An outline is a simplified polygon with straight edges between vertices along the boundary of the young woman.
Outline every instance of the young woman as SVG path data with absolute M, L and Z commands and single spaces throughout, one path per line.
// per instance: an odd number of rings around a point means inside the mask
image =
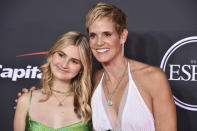
M 60 37 L 52 47 L 48 53 L 47 60 L 45 64 L 41 66 L 42 78 L 42 85 L 41 89 L 35 90 L 31 92 L 27 93 L 23 95 L 19 98 L 15 114 L 14 123 L 14 131 L 43 131 L 47 130 L 48 131 L 52 130 L 63 131 L 90 131 L 89 121 L 91 118 L 91 109 L 89 105 L 89 99 L 91 95 L 91 78 L 92 60 L 92 56 L 88 41 L 86 37 L 80 33 L 76 32 L 68 32 Z
M 99 131 L 104 130 L 139 131 L 177 131 L 176 120 L 176 113 L 175 106 L 170 88 L 164 72 L 159 68 L 144 64 L 127 58 L 123 55 L 124 45 L 127 38 L 128 32 L 126 28 L 126 23 L 127 17 L 120 9 L 110 4 L 102 3 L 98 3 L 90 10 L 86 16 L 86 28 L 89 35 L 89 43 L 94 56 L 103 65 L 103 70 L 98 71 L 95 75 L 93 83 L 94 83 L 94 92 L 91 99 L 92 115 L 92 120 L 94 129 Z

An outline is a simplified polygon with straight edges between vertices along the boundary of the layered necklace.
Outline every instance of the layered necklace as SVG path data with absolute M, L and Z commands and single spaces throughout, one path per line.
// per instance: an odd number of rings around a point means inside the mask
M 106 78 L 107 80 L 106 75 L 105 71 L 104 73 L 104 78 L 105 76 L 104 83 L 107 90 L 108 99 L 107 102 L 108 106 L 112 106 L 113 104 L 112 98 L 114 94 L 117 90 L 118 89 L 121 82 L 126 72 L 128 64 L 126 64 L 125 68 L 122 75 L 121 76 L 116 85 L 114 89 L 110 92 L 106 81 L 107 81 Z
M 51 91 L 54 92 L 56 92 L 54 93 L 53 94 L 58 102 L 58 106 L 60 107 L 63 106 L 63 102 L 64 102 L 66 97 L 71 95 L 72 93 L 69 91 L 65 92 L 56 90 L 51 88 Z M 64 95 L 64 98 L 60 100 L 56 95 L 54 94 L 57 93 Z

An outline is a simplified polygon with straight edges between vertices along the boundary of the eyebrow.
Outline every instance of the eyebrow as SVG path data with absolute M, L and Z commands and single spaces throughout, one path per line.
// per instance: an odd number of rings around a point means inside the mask
M 102 33 L 113 33 L 110 31 L 105 31 Z
M 95 34 L 97 33 L 91 32 L 89 32 L 89 35 Z
M 70 58 L 77 61 L 79 61 L 81 64 L 81 60 L 73 57 Z M 62 53 L 64 55 L 68 56 L 66 53 L 60 50 L 58 51 L 56 51 Z
M 109 30 L 105 30 L 107 31 L 102 31 L 102 33 L 111 33 L 112 35 L 113 31 Z M 94 32 L 89 32 L 89 36 L 91 34 L 97 34 Z

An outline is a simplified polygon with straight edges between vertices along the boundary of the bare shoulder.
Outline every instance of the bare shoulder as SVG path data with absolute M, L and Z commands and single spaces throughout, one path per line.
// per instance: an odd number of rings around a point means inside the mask
M 157 67 L 150 65 L 137 61 L 129 59 L 129 61 L 131 64 L 130 65 L 131 71 L 134 71 L 140 73 L 144 73 L 148 75 L 152 75 L 150 76 L 154 75 L 165 74 L 159 67 Z
M 41 100 L 46 98 L 46 94 L 43 93 L 43 89 L 41 88 L 42 89 L 33 90 L 32 93 L 32 103 L 37 104 L 41 101 L 39 100 Z
M 169 88 L 168 79 L 167 81 L 166 74 L 158 67 L 157 67 L 146 64 L 133 60 L 129 60 L 129 61 L 131 64 L 130 69 L 131 67 L 131 72 L 133 73 L 134 77 L 142 83 L 142 85 L 147 85 L 142 87 L 145 87 L 147 91 L 148 90 L 152 92 L 156 91 L 157 92 L 162 89 L 164 89 L 164 90 Z
M 22 95 L 18 100 L 18 104 L 24 105 L 24 106 L 28 105 L 30 100 L 31 94 L 33 95 L 31 96 L 37 99 L 38 97 L 38 99 L 42 96 L 41 89 L 36 89 L 38 90 L 34 90 L 27 93 L 22 94 Z
M 33 90 L 32 92 L 32 96 L 39 97 L 43 95 L 42 90 L 43 89 L 36 89 L 38 90 Z
M 30 94 L 31 94 L 29 91 L 28 93 L 24 93 L 19 99 L 18 97 L 18 100 L 16 108 L 16 112 L 20 112 L 21 113 L 26 114 L 27 110 L 28 110 L 28 106 L 30 98 Z
M 102 75 L 104 71 L 103 69 L 99 69 L 101 70 L 97 70 L 97 71 L 93 73 L 93 80 L 92 81 L 94 89 L 93 91 L 94 93 L 94 91 L 98 85 L 102 76 Z
M 29 103 L 30 95 L 32 93 L 29 92 L 27 93 L 22 94 L 22 95 L 18 100 L 18 104 L 25 105 Z

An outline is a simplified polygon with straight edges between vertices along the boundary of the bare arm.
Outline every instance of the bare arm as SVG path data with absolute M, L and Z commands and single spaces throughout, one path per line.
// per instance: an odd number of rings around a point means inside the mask
M 24 94 L 29 93 L 29 91 L 32 91 L 38 89 L 37 87 L 33 86 L 29 89 L 25 88 L 22 89 L 22 93 L 20 92 L 17 94 L 18 98 L 16 99 L 15 100 L 16 105 L 18 103 L 18 99 Z M 14 106 L 14 109 L 16 109 L 16 106 Z
M 28 108 L 29 99 L 30 97 L 30 93 L 25 93 L 27 94 L 23 94 L 18 100 L 18 103 L 16 109 L 14 119 L 14 131 L 24 131 L 25 129 L 25 121 Z
M 152 88 L 151 93 L 153 101 L 153 115 L 154 115 L 156 131 L 177 131 L 177 123 L 176 110 L 173 97 L 172 94 L 168 81 L 165 74 L 162 70 L 158 69 L 156 69 L 151 75 L 151 80 L 150 80 L 152 84 L 151 83 Z

